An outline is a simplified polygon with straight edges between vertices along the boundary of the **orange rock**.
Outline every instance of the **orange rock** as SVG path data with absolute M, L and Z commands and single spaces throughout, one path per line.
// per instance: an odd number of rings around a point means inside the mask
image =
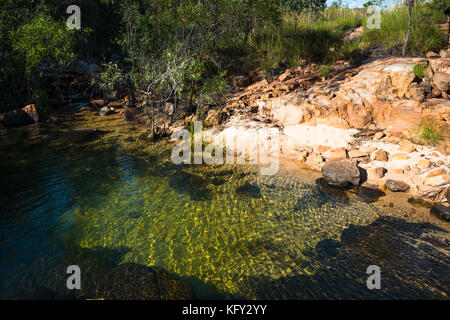
M 390 158 L 390 160 L 405 160 L 409 159 L 408 155 L 407 155 L 404 153 L 396 153 L 398 154 L 393 154 Z
M 436 149 L 437 151 L 446 156 L 450 155 L 450 144 L 443 144 L 439 145 Z
M 427 178 L 438 176 L 446 174 L 446 173 L 445 169 L 441 168 L 437 168 L 439 169 L 436 169 L 427 174 Z
M 320 153 L 324 153 L 330 150 L 332 148 L 328 146 L 319 145 L 317 148 L 317 152 Z
M 330 162 L 335 161 L 342 160 L 347 158 L 347 152 L 345 148 L 335 148 L 337 149 L 330 150 L 327 155 L 327 161 Z
M 412 145 L 408 144 L 405 144 L 400 146 L 399 151 L 406 152 L 406 153 L 410 153 L 416 151 L 416 148 Z
M 429 160 L 420 160 L 417 165 L 419 167 L 423 169 L 430 168 L 433 164 L 433 162 Z
M 388 155 L 386 151 L 382 150 L 378 150 L 371 154 L 371 159 L 377 161 L 388 161 Z
M 371 168 L 367 170 L 369 180 L 370 179 L 379 179 L 383 178 L 386 171 L 386 169 L 382 167 L 379 167 L 375 168 Z

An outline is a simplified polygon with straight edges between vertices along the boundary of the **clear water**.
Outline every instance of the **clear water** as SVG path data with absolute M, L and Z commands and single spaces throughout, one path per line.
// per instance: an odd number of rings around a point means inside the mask
M 56 125 L 37 125 L 0 131 L 1 170 L 0 199 L 0 299 L 20 298 L 37 288 L 46 287 L 64 292 L 67 265 L 80 265 L 85 283 L 118 264 L 126 262 L 162 267 L 188 282 L 200 298 L 293 299 L 350 298 L 449 298 L 449 278 L 448 225 L 430 216 L 381 201 L 374 202 L 358 195 L 358 191 L 341 192 L 329 188 L 317 181 L 314 173 L 283 170 L 275 176 L 259 176 L 259 169 L 252 166 L 175 166 L 169 159 L 171 144 L 167 142 L 152 143 L 144 138 L 144 129 L 124 124 L 113 116 L 110 121 L 80 113 L 74 120 Z M 366 268 L 372 264 L 380 265 L 383 273 L 383 289 L 374 291 L 366 288 Z M 91 139 L 73 142 L 72 128 L 93 127 L 106 131 Z M 101 296 L 101 292 L 82 292 L 78 295 Z

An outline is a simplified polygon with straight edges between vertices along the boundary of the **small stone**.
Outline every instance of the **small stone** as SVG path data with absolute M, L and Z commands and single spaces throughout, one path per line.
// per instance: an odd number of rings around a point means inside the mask
M 432 51 L 429 51 L 426 53 L 426 57 L 429 58 L 439 58 L 440 56 L 440 55 Z
M 436 160 L 436 165 L 439 166 L 443 165 L 444 163 L 444 161 L 442 160 L 438 160 L 437 162 Z
M 408 155 L 407 155 L 404 153 L 396 153 L 398 154 L 393 154 L 390 158 L 390 160 L 405 160 L 409 159 Z
M 407 184 L 401 181 L 400 181 L 389 179 L 386 183 L 386 187 L 390 190 L 394 192 L 405 192 L 409 190 L 410 188 L 411 187 Z
M 409 170 L 410 172 L 411 168 L 409 165 L 405 165 L 403 168 L 403 170 L 408 172 Z
M 420 160 L 417 164 L 418 167 L 424 169 L 430 168 L 433 164 L 433 162 L 429 160 Z
M 330 162 L 342 160 L 347 158 L 347 152 L 345 148 L 337 148 L 329 151 L 327 155 L 327 161 Z
M 400 146 L 399 151 L 405 152 L 406 153 L 410 153 L 416 151 L 416 148 L 413 146 L 409 144 L 405 144 Z
M 394 174 L 404 174 L 404 171 L 401 169 L 393 169 L 392 172 Z
M 114 110 L 111 110 L 109 107 L 105 106 L 100 109 L 99 114 L 100 116 L 104 116 L 109 115 L 114 113 Z
M 366 153 L 360 150 L 350 150 L 348 153 L 349 158 L 355 158 L 364 157 L 368 155 L 368 153 Z
M 444 175 L 446 173 L 445 169 L 441 168 L 437 168 L 439 169 L 436 169 L 427 174 L 427 178 L 435 177 L 440 175 Z
M 305 166 L 308 168 L 315 170 L 320 170 L 322 167 L 324 162 L 325 162 L 323 157 L 320 155 L 313 153 L 307 157 L 307 158 L 305 162 Z
M 377 148 L 372 146 L 361 146 L 359 149 L 360 151 L 366 153 L 364 154 L 368 155 L 372 153 L 377 150 Z
M 371 159 L 375 161 L 387 161 L 388 159 L 388 153 L 387 155 L 386 151 L 380 149 L 371 154 Z
M 306 151 L 302 151 L 297 158 L 297 161 L 302 163 L 305 162 L 309 154 L 310 153 Z
M 436 152 L 432 152 L 430 155 L 430 156 L 435 157 L 439 157 L 439 156 Z
M 385 135 L 385 133 L 383 132 L 378 132 L 375 134 L 375 138 L 379 140 L 380 139 L 382 139 Z
M 369 180 L 370 179 L 380 179 L 384 177 L 386 170 L 386 169 L 382 167 L 379 167 L 375 168 L 371 168 L 367 170 Z
M 430 213 L 434 214 L 443 219 L 447 221 L 450 221 L 450 207 L 440 204 L 436 204 L 430 209 Z
M 403 140 L 399 137 L 395 136 L 388 136 L 390 137 L 386 137 L 383 141 L 387 143 L 398 144 Z
M 440 145 L 436 147 L 436 150 L 442 154 L 446 156 L 449 155 L 450 155 L 450 144 L 440 144 Z

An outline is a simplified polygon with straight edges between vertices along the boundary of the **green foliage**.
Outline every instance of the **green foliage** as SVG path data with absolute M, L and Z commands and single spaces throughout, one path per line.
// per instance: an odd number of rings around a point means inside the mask
M 413 70 L 415 74 L 418 78 L 423 79 L 425 77 L 425 73 L 428 67 L 426 64 L 416 64 L 413 69 Z
M 368 8 L 372 6 L 376 6 L 380 7 L 383 3 L 383 0 L 370 0 L 366 2 L 363 5 L 364 8 Z
M 321 76 L 326 78 L 331 74 L 331 70 L 330 66 L 324 65 L 320 66 L 319 66 L 318 70 L 317 70 L 320 75 Z
M 423 140 L 426 144 L 435 146 L 436 145 L 443 141 L 444 141 L 444 136 L 440 131 L 436 125 L 430 122 L 426 122 L 421 125 L 421 126 L 419 130 L 419 135 L 418 133 L 419 138 Z
M 446 35 L 442 31 L 438 29 L 437 24 L 442 23 L 443 13 L 439 13 L 428 4 L 430 3 L 418 2 L 414 8 L 412 14 L 412 28 L 411 37 L 407 49 L 407 54 L 412 55 L 424 55 L 427 51 L 434 50 L 438 51 L 446 45 Z M 381 19 L 381 29 L 377 30 L 366 30 L 364 34 L 365 41 L 369 42 L 373 46 L 377 46 L 387 49 L 393 54 L 399 54 L 407 34 L 408 26 L 408 9 L 404 6 L 398 6 L 391 10 L 382 12 Z
M 326 8 L 326 0 L 282 0 L 281 3 L 283 7 L 287 10 L 291 11 L 295 11 L 296 13 L 315 12 L 322 10 Z
M 66 64 L 74 59 L 75 56 L 72 49 L 74 43 L 71 30 L 70 32 L 63 23 L 54 21 L 50 16 L 42 15 L 34 18 L 30 23 L 20 26 L 17 30 L 11 31 L 12 49 L 17 54 L 17 58 L 24 64 L 26 73 L 30 74 L 37 71 L 39 64 L 46 59 L 52 59 L 59 64 Z

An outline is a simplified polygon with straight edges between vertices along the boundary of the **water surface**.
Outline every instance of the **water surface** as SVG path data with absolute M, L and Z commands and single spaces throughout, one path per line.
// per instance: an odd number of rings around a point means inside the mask
M 146 140 L 145 128 L 124 124 L 115 116 L 106 119 L 81 113 L 74 120 L 55 125 L 40 124 L 0 131 L 1 170 L 0 199 L 0 299 L 20 298 L 39 287 L 47 287 L 61 292 L 65 290 L 65 267 L 75 264 L 81 266 L 84 284 L 117 265 L 126 262 L 163 267 L 189 283 L 200 298 L 288 299 L 357 298 L 446 298 L 449 293 L 449 267 L 448 225 L 427 214 L 424 210 L 393 205 L 386 195 L 376 202 L 371 198 L 358 196 L 358 190 L 343 192 L 325 186 L 314 173 L 282 169 L 276 176 L 259 176 L 260 169 L 249 165 L 203 166 L 176 166 L 170 160 L 171 143 L 167 142 L 152 143 Z M 371 291 L 366 288 L 366 269 L 371 264 L 380 265 L 383 275 L 382 290 Z M 86 127 L 102 129 L 101 133 L 78 139 L 71 130 Z M 84 290 L 77 296 L 102 294 Z

